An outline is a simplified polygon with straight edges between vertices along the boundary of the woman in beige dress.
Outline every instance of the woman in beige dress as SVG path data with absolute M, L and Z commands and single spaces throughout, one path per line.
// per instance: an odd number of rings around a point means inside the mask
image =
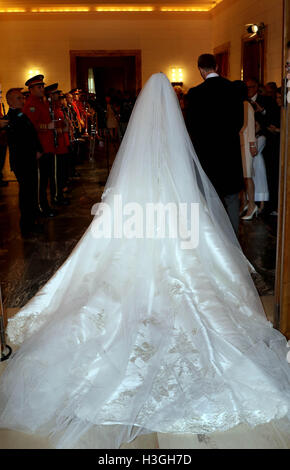
M 244 124 L 240 132 L 241 148 L 243 168 L 243 172 L 245 181 L 245 191 L 241 213 L 241 216 L 246 210 L 246 214 L 241 218 L 244 220 L 252 220 L 254 216 L 258 214 L 258 208 L 255 202 L 255 188 L 253 178 L 253 158 L 258 154 L 257 149 L 255 133 L 255 118 L 254 109 L 246 98 L 247 94 L 247 90 L 246 85 L 243 84 L 244 110 Z

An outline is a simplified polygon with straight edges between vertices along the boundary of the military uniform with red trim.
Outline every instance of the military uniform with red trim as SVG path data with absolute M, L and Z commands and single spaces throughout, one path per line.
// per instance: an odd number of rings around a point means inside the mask
M 82 102 L 78 99 L 76 97 L 80 95 L 82 91 L 81 89 L 75 88 L 76 89 L 72 89 L 69 93 L 73 95 L 73 106 L 77 114 L 78 118 L 78 120 L 81 122 L 81 126 L 83 129 L 84 125 L 84 121 L 85 109 Z
M 30 95 L 26 100 L 24 108 L 24 112 L 27 116 L 32 122 L 37 131 L 39 139 L 41 143 L 45 153 L 55 153 L 54 141 L 54 137 L 53 130 L 47 129 L 47 125 L 52 122 L 49 109 L 49 104 L 42 99 L 38 98 L 34 96 Z
M 69 158 L 70 148 L 70 142 L 68 130 L 68 123 L 62 110 L 60 105 L 59 98 L 60 90 L 56 91 L 58 99 L 54 101 L 53 106 L 54 114 L 56 122 L 57 138 L 57 146 L 55 151 L 56 173 L 56 190 L 55 203 L 63 205 L 68 204 L 68 200 L 64 198 L 63 189 L 67 183 L 68 175 Z
M 77 98 L 83 91 L 77 88 L 73 88 L 69 93 L 72 94 L 73 98 L 72 106 L 77 116 L 77 120 L 79 127 L 79 132 L 81 137 L 85 128 L 85 120 L 86 120 L 85 116 L 86 112 L 83 103 Z M 75 146 L 74 151 L 75 159 L 75 163 L 79 163 L 83 161 L 85 157 L 86 151 L 86 145 L 82 145 L 82 141 L 78 141 Z
M 65 154 L 69 152 L 69 147 L 70 143 L 68 131 L 68 125 L 65 119 L 64 113 L 63 112 L 59 104 L 57 102 L 54 106 L 54 112 L 57 123 L 56 128 L 57 126 L 58 140 L 58 145 L 55 150 L 56 155 L 57 154 Z
M 55 213 L 48 203 L 47 194 L 47 187 L 49 182 L 50 190 L 50 194 L 51 204 L 54 201 L 56 189 L 55 179 L 54 156 L 55 152 L 54 139 L 54 130 L 48 128 L 51 126 L 52 120 L 49 108 L 49 104 L 44 100 L 44 88 L 43 75 L 39 75 L 28 80 L 25 84 L 30 89 L 30 94 L 25 103 L 24 110 L 23 110 L 26 115 L 32 122 L 37 132 L 44 153 L 38 161 L 38 202 L 40 211 L 44 216 L 53 217 Z M 34 93 L 38 90 L 33 87 L 37 87 L 39 92 L 39 97 Z

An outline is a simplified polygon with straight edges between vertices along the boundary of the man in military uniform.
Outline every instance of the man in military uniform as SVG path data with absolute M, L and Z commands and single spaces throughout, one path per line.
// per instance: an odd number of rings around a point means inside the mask
M 80 100 L 80 94 L 83 91 L 77 88 L 73 88 L 69 93 L 70 94 L 73 96 L 73 104 L 76 111 L 78 113 L 78 117 L 80 121 L 82 129 L 85 125 L 84 119 L 85 121 L 85 110 L 83 104 Z
M 50 185 L 51 203 L 55 193 L 54 160 L 55 149 L 54 142 L 54 134 L 55 124 L 52 119 L 49 109 L 49 104 L 44 99 L 44 75 L 38 75 L 29 79 L 25 84 L 29 89 L 30 95 L 26 100 L 24 108 L 24 112 L 28 118 L 32 121 L 38 134 L 39 139 L 43 148 L 43 154 L 38 162 L 38 182 L 39 208 L 42 215 L 46 217 L 54 217 L 56 213 L 50 206 L 47 199 L 47 189 L 48 181 Z
M 45 87 L 45 94 L 49 103 L 50 108 L 50 112 L 56 124 L 54 132 L 54 136 L 55 140 L 54 144 L 55 148 L 55 157 L 54 155 L 55 163 L 55 193 L 53 197 L 53 202 L 58 205 L 68 205 L 69 203 L 68 199 L 65 199 L 63 193 L 63 189 L 65 185 L 65 181 L 66 167 L 70 144 L 68 130 L 68 124 L 65 119 L 65 117 L 60 105 L 59 98 L 62 92 L 58 88 L 58 84 L 56 83 L 49 86 Z
M 38 233 L 43 231 L 42 225 L 36 225 L 37 211 L 37 160 L 41 158 L 43 150 L 36 131 L 32 123 L 29 119 L 23 112 L 24 102 L 24 98 L 19 88 L 15 88 L 8 91 L 6 97 L 9 107 L 8 115 L 4 118 L 8 120 L 8 125 L 6 129 L 8 141 L 10 162 L 10 166 L 16 177 L 19 184 L 19 207 L 21 215 L 20 222 L 21 232 L 23 236 L 30 235 L 32 231 Z
M 68 108 L 70 114 L 70 118 L 72 122 L 74 130 L 74 139 L 76 139 L 80 138 L 82 129 L 80 113 L 78 108 L 75 102 L 74 101 L 73 96 L 70 92 L 65 95 L 66 99 Z
M 78 107 L 74 101 L 73 95 L 70 92 L 65 95 L 67 101 L 68 113 L 73 129 L 73 135 L 74 139 L 71 145 L 72 153 L 71 151 L 72 156 L 71 160 L 70 175 L 72 177 L 78 177 L 80 176 L 75 168 L 79 161 L 81 136 L 82 130 L 82 126 L 81 119 Z

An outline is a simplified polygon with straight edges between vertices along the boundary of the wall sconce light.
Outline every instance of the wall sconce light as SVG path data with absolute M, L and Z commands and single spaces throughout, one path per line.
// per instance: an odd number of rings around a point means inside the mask
M 179 85 L 182 86 L 183 84 L 183 69 L 179 67 L 172 67 L 171 70 L 171 82 L 173 86 Z
M 249 37 L 253 37 L 257 35 L 260 36 L 262 35 L 266 27 L 264 23 L 262 22 L 263 23 L 255 24 L 246 24 L 246 29 L 249 34 L 251 34 L 251 36 Z

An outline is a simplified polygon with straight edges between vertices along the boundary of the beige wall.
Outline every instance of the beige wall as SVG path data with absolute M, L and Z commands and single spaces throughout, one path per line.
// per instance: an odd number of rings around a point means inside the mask
M 53 19 L 49 20 L 45 19 L 8 20 L 1 23 L 1 36 L 6 39 L 0 42 L 0 55 L 1 59 L 0 82 L 5 92 L 9 87 L 23 85 L 30 69 L 37 69 L 45 74 L 45 80 L 48 84 L 59 80 L 60 88 L 64 90 L 70 89 L 70 68 L 69 51 L 73 49 L 81 50 L 100 49 L 142 49 L 142 77 L 144 83 L 152 73 L 161 71 L 168 73 L 171 66 L 180 66 L 184 68 L 184 80 L 186 88 L 201 81 L 195 64 L 200 53 L 211 51 L 210 20 L 209 14 L 206 19 L 184 20 L 118 20 L 71 19 L 67 20 Z
M 282 26 L 282 0 L 224 0 L 222 4 L 213 10 L 212 14 L 200 14 L 196 13 L 166 17 L 146 16 L 130 18 L 126 15 L 97 18 L 72 14 L 64 19 L 62 15 L 13 16 L 6 15 L 1 21 L 0 57 L 1 61 L 0 80 L 4 92 L 12 86 L 22 86 L 27 78 L 30 70 L 38 70 L 45 74 L 45 79 L 48 84 L 59 80 L 60 89 L 67 90 L 71 87 L 69 53 L 71 49 L 83 50 L 94 49 L 142 49 L 142 77 L 144 83 L 152 73 L 162 71 L 168 74 L 171 66 L 183 66 L 185 89 L 201 81 L 196 65 L 197 58 L 200 53 L 212 51 L 215 47 L 230 41 L 231 47 L 230 67 L 232 80 L 240 78 L 241 55 L 241 38 L 245 31 L 245 23 L 263 22 L 267 25 L 268 31 L 266 71 L 266 81 L 273 80 L 280 82 L 281 70 Z
M 241 61 L 241 39 L 245 31 L 245 24 L 264 22 L 267 26 L 266 64 L 265 75 L 265 82 L 270 81 L 275 81 L 281 85 L 282 49 L 282 10 L 283 0 L 224 0 L 224 3 L 215 9 L 212 21 L 212 49 L 227 42 L 231 42 L 230 69 L 231 79 L 240 79 Z

